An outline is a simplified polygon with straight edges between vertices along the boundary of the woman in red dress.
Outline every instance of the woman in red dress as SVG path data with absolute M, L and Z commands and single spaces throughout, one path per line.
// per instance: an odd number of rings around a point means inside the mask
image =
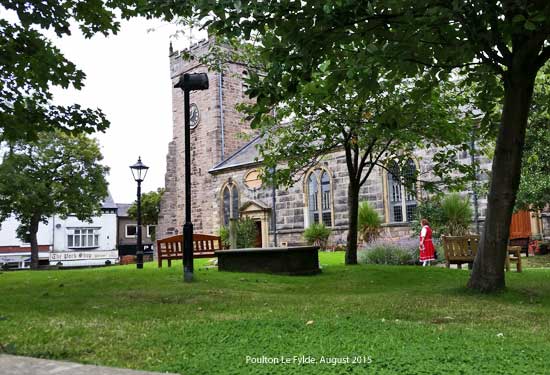
M 419 247 L 420 251 L 420 260 L 423 266 L 430 265 L 430 261 L 435 260 L 435 249 L 432 240 L 432 231 L 430 227 L 429 228 L 429 223 L 426 219 L 422 219 L 421 222 L 422 227 L 420 235 L 420 243 Z

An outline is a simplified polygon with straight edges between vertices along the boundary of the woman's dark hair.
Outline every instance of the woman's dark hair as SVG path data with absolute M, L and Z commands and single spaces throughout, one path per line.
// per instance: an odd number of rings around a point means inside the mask
M 429 223 L 427 219 L 423 218 L 422 220 L 421 218 L 421 222 L 422 226 L 427 225 L 429 225 Z

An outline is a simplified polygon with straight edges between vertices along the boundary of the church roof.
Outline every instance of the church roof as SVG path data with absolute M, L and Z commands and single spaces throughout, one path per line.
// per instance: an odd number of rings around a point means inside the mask
M 253 165 L 262 162 L 257 146 L 263 142 L 263 138 L 261 136 L 257 136 L 234 153 L 226 159 L 219 163 L 209 170 L 210 173 L 220 172 L 227 169 L 243 167 Z

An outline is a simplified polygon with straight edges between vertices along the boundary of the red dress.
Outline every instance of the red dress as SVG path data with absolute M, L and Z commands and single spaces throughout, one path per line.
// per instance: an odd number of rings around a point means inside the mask
M 436 260 L 435 259 L 435 249 L 432 240 L 432 231 L 430 227 L 426 225 L 426 226 L 422 227 L 426 229 L 426 233 L 423 244 L 424 244 L 424 248 L 420 247 L 420 262 Z M 422 244 L 422 236 L 420 236 L 420 244 Z

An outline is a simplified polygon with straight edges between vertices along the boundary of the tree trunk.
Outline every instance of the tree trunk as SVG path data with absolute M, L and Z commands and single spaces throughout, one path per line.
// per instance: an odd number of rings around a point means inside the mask
M 520 181 L 522 156 L 529 110 L 534 87 L 535 74 L 519 70 L 509 72 L 504 81 L 505 90 L 502 117 L 494 155 L 486 218 L 479 249 L 468 285 L 469 288 L 488 293 L 504 289 L 505 283 L 504 266 L 507 248 L 511 218 Z
M 359 188 L 360 190 L 359 182 L 353 180 L 353 176 L 350 176 L 350 182 L 348 188 L 348 218 L 349 222 L 348 229 L 345 265 L 353 265 L 357 264 L 357 252 L 358 230 L 358 217 L 359 195 Z
M 39 268 L 39 251 L 37 237 L 38 228 L 39 228 L 40 217 L 34 214 L 31 219 L 29 229 L 29 233 L 31 248 L 31 262 L 30 266 L 33 271 Z

